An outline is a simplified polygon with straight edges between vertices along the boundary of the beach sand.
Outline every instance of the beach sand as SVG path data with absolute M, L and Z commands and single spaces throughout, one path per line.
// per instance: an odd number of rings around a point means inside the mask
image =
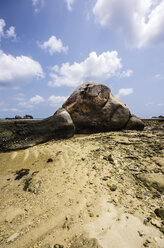
M 161 123 L 162 128 L 153 131 L 151 126 L 143 131 L 126 131 L 102 133 L 87 135 L 77 135 L 67 140 L 52 141 L 23 150 L 14 151 L 0 154 L 0 247 L 5 248 L 9 247 L 14 248 L 23 247 L 35 248 L 39 247 L 46 248 L 70 248 L 94 248 L 98 247 L 109 248 L 139 248 L 143 247 L 156 248 L 164 248 L 164 220 L 162 216 L 156 216 L 154 209 L 163 208 L 164 196 L 164 139 L 163 124 Z

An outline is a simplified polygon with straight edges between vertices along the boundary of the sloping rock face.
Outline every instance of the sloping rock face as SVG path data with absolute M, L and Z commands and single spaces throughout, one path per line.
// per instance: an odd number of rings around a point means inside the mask
M 105 131 L 109 131 L 122 130 L 126 126 L 129 121 L 131 114 L 129 110 L 124 103 L 123 103 L 118 99 L 112 95 L 110 89 L 105 85 L 93 82 L 87 82 L 82 85 L 76 89 L 63 105 L 63 106 L 69 113 L 72 119 L 76 129 L 76 133 L 90 133 Z M 137 129 L 138 118 L 136 117 L 133 124 L 136 123 L 135 129 Z M 131 129 L 132 125 L 129 125 L 129 129 Z
M 144 129 L 144 125 L 143 121 L 138 118 L 138 117 L 133 114 L 130 116 L 130 117 L 128 122 L 126 126 L 125 127 L 126 130 L 138 130 L 142 131 Z
M 71 118 L 69 114 L 66 110 L 61 108 L 52 116 L 48 118 L 42 120 L 34 121 L 4 121 L 0 123 L 0 152 L 5 151 L 25 148 L 54 139 L 67 138 L 71 138 L 74 134 L 74 125 Z

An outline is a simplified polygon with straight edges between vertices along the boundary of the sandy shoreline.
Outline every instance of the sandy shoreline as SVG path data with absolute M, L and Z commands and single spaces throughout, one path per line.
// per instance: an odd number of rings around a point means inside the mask
M 115 132 L 87 135 L 77 135 L 70 139 L 66 140 L 52 141 L 23 150 L 4 153 L 0 153 L 0 224 L 1 228 L 0 239 L 0 247 L 36 247 L 60 247 L 54 245 L 59 244 L 65 248 L 83 247 L 124 248 L 157 247 L 164 248 L 163 220 L 155 215 L 154 210 L 163 207 L 164 167 L 164 134 L 162 130 L 153 131 L 149 128 L 142 132 L 132 131 Z M 29 169 L 28 174 L 15 181 L 17 171 L 22 169 Z M 153 181 L 147 180 L 153 176 Z M 142 174 L 147 176 L 144 180 Z

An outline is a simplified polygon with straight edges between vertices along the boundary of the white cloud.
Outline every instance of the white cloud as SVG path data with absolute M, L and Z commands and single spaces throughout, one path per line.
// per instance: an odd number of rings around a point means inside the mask
M 121 88 L 123 89 L 119 89 L 119 91 L 117 95 L 116 95 L 118 98 L 122 96 L 126 96 L 132 94 L 133 93 L 133 89 L 131 88 Z
M 12 39 L 16 40 L 16 37 L 15 28 L 16 27 L 12 26 L 6 31 L 6 37 L 9 38 L 14 38 Z
M 43 7 L 45 3 L 45 0 L 32 0 L 32 4 L 34 7 L 35 14 L 36 13 L 38 13 Z M 65 1 L 67 5 L 68 10 L 71 11 L 72 11 L 72 5 L 74 4 L 75 0 L 65 0 Z
M 5 38 L 13 38 L 15 41 L 16 39 L 15 27 L 13 26 L 9 27 L 9 29 L 5 31 L 4 28 L 6 25 L 5 20 L 4 19 L 0 19 L 0 41 L 2 37 Z
M 156 74 L 155 77 L 157 80 L 163 80 L 164 79 L 164 75 L 162 74 Z
M 63 44 L 61 40 L 62 39 L 58 39 L 54 36 L 52 36 L 48 39 L 49 40 L 42 43 L 37 42 L 38 46 L 42 49 L 47 50 L 49 51 L 50 55 L 52 55 L 57 52 L 59 53 L 61 52 L 65 52 L 65 54 L 68 50 L 68 46 L 63 46 Z
M 9 111 L 14 112 L 18 112 L 16 113 L 20 112 L 20 110 L 16 108 L 1 108 L 1 111 L 6 112 L 11 112 Z
M 41 103 L 45 102 L 45 100 L 42 96 L 38 95 L 34 95 L 36 96 L 30 98 L 30 99 L 26 101 L 23 99 L 22 100 L 24 101 L 20 101 L 18 104 L 18 106 L 25 108 L 32 109 L 35 105 L 39 105 Z M 18 100 L 19 102 L 19 99 Z
M 129 69 L 128 70 L 121 72 L 120 75 L 121 78 L 127 77 L 131 77 L 133 73 L 133 71 Z
M 32 0 L 33 7 L 34 6 L 36 6 L 38 4 L 39 0 Z
M 32 104 L 39 104 L 43 102 L 44 102 L 44 98 L 43 97 L 39 95 L 35 95 L 34 97 L 30 98 L 29 102 Z
M 75 0 L 64 0 L 66 1 L 68 10 L 71 11 L 72 9 L 72 5 L 74 4 Z
M 13 99 L 20 102 L 24 101 L 24 99 L 25 95 L 22 93 L 18 93 L 17 95 L 13 97 Z
M 34 12 L 37 13 L 44 7 L 45 0 L 32 0 L 32 4 L 34 7 Z
M 2 36 L 3 38 L 4 34 L 4 28 L 6 25 L 4 19 L 0 19 L 0 40 Z
M 69 97 L 63 96 L 55 96 L 53 95 L 49 97 L 48 100 L 49 101 L 51 106 L 59 106 L 63 104 L 67 99 Z
M 0 86 L 16 86 L 13 84 L 19 84 L 23 83 L 24 80 L 35 77 L 38 78 L 43 78 L 44 76 L 44 74 L 41 66 L 38 62 L 34 60 L 29 57 L 25 56 L 19 56 L 15 57 L 9 54 L 2 53 L 4 52 L 0 50 Z
M 27 101 L 22 101 L 24 102 L 19 102 L 18 105 L 19 107 L 23 107 L 23 109 L 27 108 L 28 109 L 32 109 L 33 107 L 33 105 L 28 102 L 30 101 L 25 102 Z
M 156 44 L 159 42 L 164 40 L 164 0 L 130 0 L 97 0 L 95 5 L 93 9 L 93 12 L 97 20 L 102 26 L 111 28 L 120 32 L 122 32 L 125 37 L 127 44 L 131 47 L 135 47 L 139 48 L 148 46 Z
M 90 56 L 80 63 L 74 62 L 71 66 L 69 63 L 65 63 L 60 67 L 56 65 L 52 68 L 52 70 L 50 74 L 51 79 L 48 84 L 50 85 L 48 86 L 60 86 L 65 85 L 69 86 L 74 87 L 84 82 L 85 81 L 100 81 L 100 82 L 104 81 L 113 76 L 119 76 L 121 68 L 122 68 L 121 60 L 118 56 L 118 53 L 115 51 L 110 51 L 112 52 L 107 51 L 99 55 L 96 54 L 96 52 L 92 52 L 88 55 Z
M 149 102 L 144 104 L 146 105 L 144 106 L 150 106 L 154 105 L 154 102 Z
M 162 103 L 158 103 L 157 105 L 158 107 L 162 107 L 164 104 Z
M 147 107 L 152 106 L 150 107 L 155 106 L 160 107 L 164 106 L 164 104 L 163 103 L 159 103 L 149 102 L 144 105 Z

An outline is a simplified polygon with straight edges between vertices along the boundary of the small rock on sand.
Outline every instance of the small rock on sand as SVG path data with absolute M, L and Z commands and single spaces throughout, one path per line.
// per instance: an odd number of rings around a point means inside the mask
M 83 235 L 82 234 L 79 238 L 75 239 L 75 240 L 70 247 L 71 248 L 101 248 L 103 247 L 99 245 L 97 240 L 94 238 L 90 239 L 86 237 Z
M 12 235 L 7 239 L 7 243 L 12 242 L 18 237 L 23 234 L 22 232 L 18 233 L 20 232 L 17 232 Z

